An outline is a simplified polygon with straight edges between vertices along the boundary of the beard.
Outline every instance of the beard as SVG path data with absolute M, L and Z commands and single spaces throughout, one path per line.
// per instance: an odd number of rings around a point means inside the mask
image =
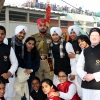
M 43 34 L 47 33 L 47 30 L 42 29 L 40 30 L 38 31 Z

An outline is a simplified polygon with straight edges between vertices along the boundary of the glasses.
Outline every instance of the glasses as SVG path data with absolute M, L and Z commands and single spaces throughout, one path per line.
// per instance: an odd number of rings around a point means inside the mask
M 58 78 L 66 78 L 68 76 L 58 76 Z

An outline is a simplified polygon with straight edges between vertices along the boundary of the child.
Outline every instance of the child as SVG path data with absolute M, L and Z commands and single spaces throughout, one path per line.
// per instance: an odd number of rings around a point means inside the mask
M 60 92 L 52 92 L 51 95 L 54 96 L 58 96 L 63 99 L 66 100 L 81 100 L 78 96 L 76 91 L 77 91 L 75 84 L 67 80 L 68 78 L 68 73 L 67 75 L 66 71 L 63 70 L 59 71 L 58 76 L 58 77 L 60 84 L 57 85 L 57 87 L 59 91 Z
M 85 49 L 85 48 L 89 47 L 90 43 L 91 45 L 89 38 L 85 35 L 80 35 L 78 38 L 78 42 L 79 46 L 81 49 Z
M 55 92 L 57 89 L 53 84 L 53 82 L 49 79 L 46 79 L 42 80 L 42 89 L 45 95 L 46 93 L 48 97 L 46 100 L 62 100 L 57 96 L 52 96 L 54 97 L 50 96 L 51 92 Z
M 6 100 L 4 99 L 5 87 L 5 83 L 4 82 L 0 80 L 0 100 Z
M 40 79 L 38 77 L 34 77 L 31 82 L 31 87 L 32 85 L 33 90 L 30 94 L 31 98 L 30 96 L 31 100 L 42 100 L 40 99 L 45 100 L 46 100 L 47 96 L 44 94 L 40 85 Z

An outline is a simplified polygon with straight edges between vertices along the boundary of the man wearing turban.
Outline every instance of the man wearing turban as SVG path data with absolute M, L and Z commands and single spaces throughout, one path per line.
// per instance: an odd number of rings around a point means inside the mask
M 67 74 L 68 73 L 69 74 L 69 78 L 70 80 L 74 80 L 76 72 L 75 74 L 75 65 L 76 63 L 75 58 L 71 59 L 67 56 L 70 55 L 70 52 L 74 53 L 73 47 L 72 47 L 71 43 L 64 41 L 65 40 L 61 38 L 62 32 L 61 28 L 59 27 L 53 27 L 50 29 L 50 33 L 53 41 L 52 42 L 50 46 L 49 56 L 54 58 L 54 74 L 53 81 L 54 85 L 58 86 L 57 85 L 59 84 L 58 78 L 57 76 L 59 71 L 61 70 L 65 70 Z
M 25 54 L 23 54 L 24 51 L 23 42 L 22 42 L 25 37 L 25 35 L 26 35 L 28 30 L 26 26 L 22 25 L 18 25 L 15 29 L 15 35 L 11 38 L 7 38 L 9 39 L 5 38 L 4 43 L 12 47 L 15 52 L 17 59 Z M 6 93 L 5 96 L 6 100 L 12 100 L 13 97 L 15 97 L 15 93 L 13 89 L 13 85 L 15 80 L 15 72 L 13 76 L 9 78 L 9 83 L 7 89 L 8 93 L 7 91 L 7 95 Z
M 39 31 L 40 32 L 34 35 L 31 36 L 34 37 L 36 39 L 36 43 L 37 49 L 39 53 L 41 61 L 40 59 L 40 65 L 39 69 L 36 73 L 36 76 L 40 78 L 41 81 L 42 79 L 47 78 L 52 79 L 52 75 L 50 75 L 50 67 L 48 61 L 48 55 L 49 47 L 51 42 L 51 38 L 50 34 L 47 33 L 48 27 L 49 29 L 49 24 L 50 24 L 48 20 L 43 18 L 39 18 L 37 21 L 37 26 Z

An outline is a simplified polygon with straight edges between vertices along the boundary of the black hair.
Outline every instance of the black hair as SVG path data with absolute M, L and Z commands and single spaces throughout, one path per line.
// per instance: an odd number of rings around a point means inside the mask
M 34 42 L 34 47 L 31 51 L 31 59 L 33 63 L 33 67 L 34 66 L 36 65 L 36 61 L 38 56 L 38 52 L 36 46 L 35 47 L 36 43 L 36 42 L 35 38 L 31 37 L 29 37 L 25 40 L 24 47 L 24 57 L 23 58 L 26 65 L 27 59 L 27 53 L 28 51 L 27 50 L 26 43 L 31 40 L 35 41 Z
M 54 88 L 56 92 L 57 91 L 59 90 L 57 88 L 50 79 L 43 79 L 41 82 L 41 86 L 42 84 L 42 83 L 46 82 L 49 86 L 53 86 L 53 90 Z
M 78 35 L 78 41 L 79 39 L 85 41 L 89 46 L 91 44 L 90 39 L 89 40 L 88 36 L 84 35 L 80 35 L 79 37 Z
M 6 83 L 4 81 L 0 80 L 0 84 L 2 84 L 6 85 Z
M 37 77 L 33 77 L 31 80 L 31 84 L 33 80 L 37 80 L 40 84 L 40 79 Z
M 4 26 L 0 25 L 0 30 L 3 30 L 6 35 L 6 30 Z
M 89 34 L 89 38 L 91 34 L 93 32 L 98 32 L 100 36 L 100 29 L 96 27 L 95 28 L 91 28 Z
M 68 72 L 67 74 L 66 70 L 65 70 L 61 69 L 63 70 L 58 71 L 58 76 L 60 72 L 64 72 L 66 75 L 67 76 L 68 76 Z

